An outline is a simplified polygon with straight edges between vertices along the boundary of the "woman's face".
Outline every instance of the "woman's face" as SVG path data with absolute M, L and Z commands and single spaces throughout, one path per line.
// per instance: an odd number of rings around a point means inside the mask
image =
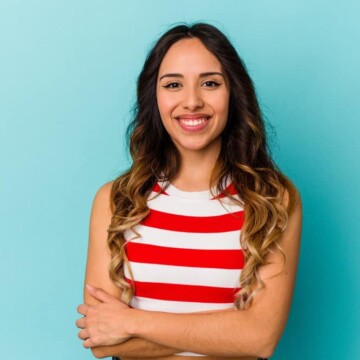
M 228 82 L 220 61 L 196 38 L 183 39 L 172 45 L 166 54 L 160 66 L 157 82 L 157 102 L 163 124 L 181 155 L 186 151 L 220 151 L 221 143 L 221 134 L 227 122 L 230 92 Z

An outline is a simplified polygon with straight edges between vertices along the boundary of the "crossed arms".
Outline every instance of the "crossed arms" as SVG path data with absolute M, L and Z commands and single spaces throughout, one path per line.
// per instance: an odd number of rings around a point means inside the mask
M 123 340 L 111 345 L 98 344 L 90 346 L 95 357 L 118 356 L 124 359 L 165 357 L 169 360 L 178 352 L 189 351 L 219 358 L 230 357 L 243 360 L 271 356 L 284 329 L 290 308 L 295 281 L 300 246 L 301 224 L 301 203 L 299 198 L 280 242 L 287 258 L 284 268 L 281 254 L 275 251 L 269 254 L 269 264 L 261 267 L 259 273 L 265 284 L 265 288 L 258 293 L 250 309 L 243 311 L 238 310 L 190 314 L 176 314 L 129 309 L 119 310 L 116 315 L 124 325 L 121 335 Z M 86 311 L 96 309 L 102 301 L 102 296 L 112 296 L 119 300 L 122 291 L 108 277 L 108 267 L 110 255 L 106 242 L 107 230 L 111 217 L 109 198 L 111 182 L 99 189 L 95 197 L 91 213 L 87 264 L 85 282 L 101 289 L 91 293 L 85 289 L 84 295 Z

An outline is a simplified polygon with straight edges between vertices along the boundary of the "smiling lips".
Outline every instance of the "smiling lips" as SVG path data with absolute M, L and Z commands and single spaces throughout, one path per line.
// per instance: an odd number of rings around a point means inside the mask
M 179 122 L 180 127 L 185 130 L 194 132 L 195 131 L 200 131 L 206 127 L 207 123 L 211 116 L 210 116 L 206 114 L 185 114 L 177 117 L 176 118 Z

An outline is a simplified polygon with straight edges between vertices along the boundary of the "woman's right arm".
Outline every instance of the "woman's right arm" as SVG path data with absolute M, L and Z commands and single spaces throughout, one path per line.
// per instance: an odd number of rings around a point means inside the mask
M 101 187 L 95 195 L 91 212 L 89 231 L 89 239 L 86 270 L 85 283 L 101 288 L 120 299 L 121 291 L 113 282 L 109 276 L 110 251 L 107 245 L 107 229 L 110 224 L 112 215 L 110 208 L 110 193 L 113 182 L 109 182 Z M 125 342 L 117 345 L 94 347 L 92 351 L 95 357 L 99 358 L 111 356 L 142 358 L 147 357 L 160 357 L 174 354 L 180 351 L 177 349 L 173 349 L 139 338 L 131 338 Z M 84 285 L 84 300 L 85 304 L 94 305 L 100 302 L 90 295 Z

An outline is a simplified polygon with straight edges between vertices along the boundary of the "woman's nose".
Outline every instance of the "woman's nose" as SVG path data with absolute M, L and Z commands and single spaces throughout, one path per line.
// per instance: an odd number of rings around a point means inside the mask
M 184 108 L 186 108 L 192 111 L 203 106 L 204 104 L 201 94 L 201 90 L 196 88 L 188 88 L 184 93 L 184 97 L 183 104 Z

